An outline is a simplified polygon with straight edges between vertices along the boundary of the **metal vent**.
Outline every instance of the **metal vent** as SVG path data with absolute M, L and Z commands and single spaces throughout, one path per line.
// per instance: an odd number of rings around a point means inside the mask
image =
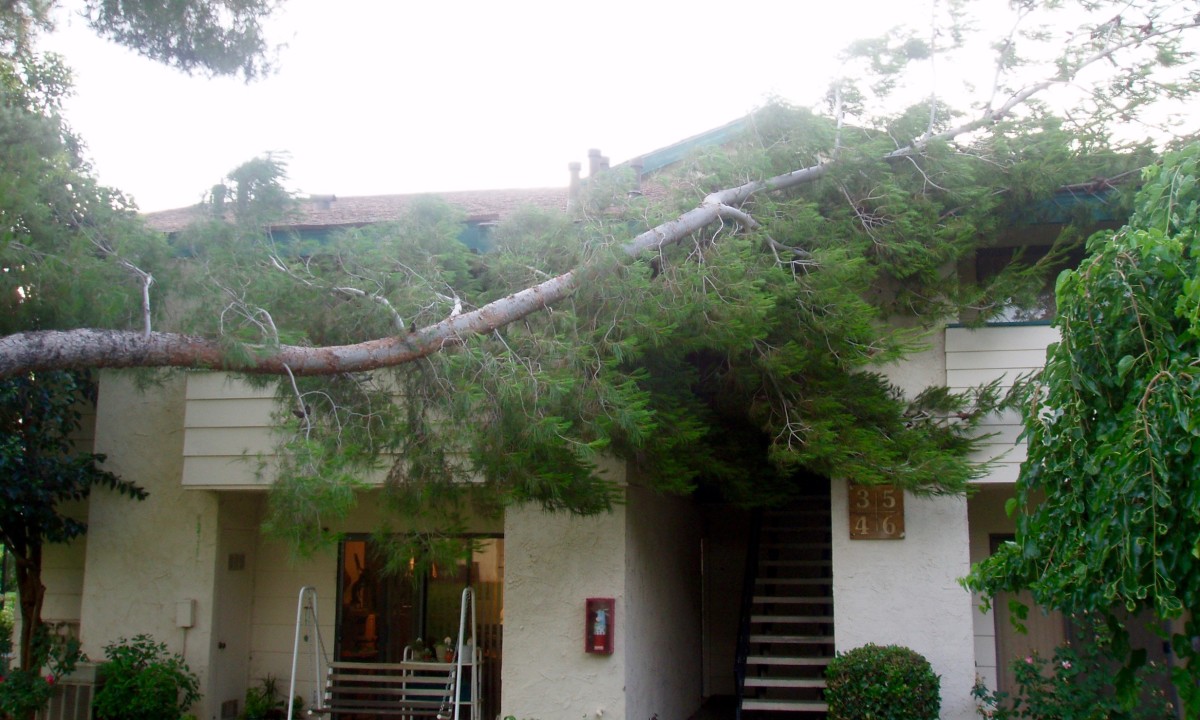
M 239 708 L 239 701 L 236 699 L 231 699 L 221 703 L 220 710 L 220 716 L 222 720 L 230 720 L 238 716 Z
M 246 564 L 246 557 L 245 553 L 230 553 L 228 557 L 228 571 L 241 571 L 245 570 Z

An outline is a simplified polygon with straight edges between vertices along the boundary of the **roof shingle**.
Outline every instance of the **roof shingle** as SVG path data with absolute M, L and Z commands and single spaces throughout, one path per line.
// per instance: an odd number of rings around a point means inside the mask
M 351 227 L 395 221 L 420 197 L 438 197 L 464 211 L 470 221 L 484 221 L 501 219 L 522 208 L 563 211 L 567 206 L 568 188 L 514 189 L 342 197 L 326 202 L 322 199 L 301 199 L 294 219 L 279 226 L 294 228 L 326 228 Z M 187 207 L 149 213 L 143 216 L 148 226 L 162 232 L 177 232 L 203 217 L 208 210 L 201 204 Z

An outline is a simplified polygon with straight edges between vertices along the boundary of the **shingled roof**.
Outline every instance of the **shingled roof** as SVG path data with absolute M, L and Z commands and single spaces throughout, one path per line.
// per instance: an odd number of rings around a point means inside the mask
M 315 196 L 300 201 L 293 221 L 280 226 L 295 229 L 313 229 L 353 227 L 398 220 L 416 198 L 434 196 L 462 209 L 466 213 L 468 221 L 479 222 L 499 220 L 522 208 L 562 211 L 567 208 L 568 188 L 515 189 L 343 197 Z M 148 213 L 143 216 L 148 226 L 162 232 L 177 232 L 205 216 L 208 211 L 204 205 Z
M 416 198 L 434 196 L 462 209 L 470 222 L 485 222 L 499 220 L 524 207 L 561 212 L 567 209 L 570 189 L 565 186 L 554 188 L 485 190 L 429 193 L 338 197 L 331 195 L 317 195 L 301 200 L 292 221 L 279 224 L 276 229 L 331 229 L 355 227 L 398 220 Z M 746 126 L 749 118 L 743 117 L 618 165 L 614 169 L 636 167 L 638 176 L 650 177 L 700 147 L 726 143 Z M 167 233 L 178 232 L 205 216 L 209 210 L 203 204 L 145 214 L 143 218 L 149 227 Z M 665 195 L 665 188 L 651 180 L 639 186 L 642 195 L 657 196 Z M 604 161 L 602 170 L 607 168 L 607 158 L 599 158 L 599 150 L 593 150 L 588 153 Z M 589 175 L 595 174 L 599 168 L 591 167 Z

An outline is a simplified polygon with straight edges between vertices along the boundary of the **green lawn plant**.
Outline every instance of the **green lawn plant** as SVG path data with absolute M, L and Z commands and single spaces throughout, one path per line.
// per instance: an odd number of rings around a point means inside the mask
M 895 645 L 883 646 L 868 644 L 838 655 L 829 665 L 826 672 L 827 685 L 826 696 L 830 720 L 937 720 L 940 709 L 940 680 L 924 657 L 911 649 Z

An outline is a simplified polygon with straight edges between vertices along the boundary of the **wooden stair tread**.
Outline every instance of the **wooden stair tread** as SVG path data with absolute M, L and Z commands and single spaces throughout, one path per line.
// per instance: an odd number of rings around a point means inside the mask
M 826 657 L 796 657 L 774 656 L 749 656 L 747 659 L 747 665 L 773 665 L 796 666 L 826 666 L 831 662 L 832 658 Z
M 819 596 L 812 596 L 808 597 L 800 596 L 753 596 L 753 602 L 764 604 L 832 604 L 833 599 L 829 597 Z
M 783 678 L 761 677 L 747 677 L 744 682 L 745 687 L 764 688 L 813 688 L 824 689 L 827 684 L 825 678 Z
M 750 636 L 750 642 L 755 643 L 805 644 L 829 644 L 834 642 L 834 636 L 775 635 L 756 634 Z
M 827 703 L 819 701 L 777 700 L 755 699 L 742 699 L 742 710 L 749 710 L 793 712 L 826 712 L 828 708 Z
M 750 619 L 751 623 L 810 624 L 833 624 L 835 619 L 831 616 L 811 615 L 752 615 Z

